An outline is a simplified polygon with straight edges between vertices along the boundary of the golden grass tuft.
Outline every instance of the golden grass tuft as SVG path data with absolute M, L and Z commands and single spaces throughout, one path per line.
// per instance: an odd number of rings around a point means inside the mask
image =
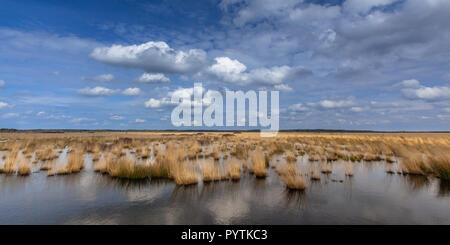
M 217 181 L 222 180 L 224 175 L 221 170 L 219 165 L 215 163 L 213 159 L 208 158 L 206 159 L 200 159 L 199 161 L 199 165 L 201 170 L 203 182 Z
M 26 159 L 23 159 L 19 162 L 18 167 L 17 174 L 21 176 L 26 176 L 30 175 L 32 171 L 31 168 L 31 164 L 29 160 L 29 159 L 24 158 Z
M 288 163 L 295 163 L 297 160 L 297 158 L 293 152 L 289 151 L 288 150 L 285 154 L 285 158 Z
M 239 180 L 241 176 L 241 166 L 240 162 L 236 159 L 231 159 L 227 161 L 227 168 L 226 166 L 227 171 L 227 175 L 228 175 L 230 179 L 235 180 Z
M 2 172 L 8 174 L 13 174 L 16 172 L 17 168 L 17 163 L 19 151 L 19 147 L 17 146 L 16 146 L 12 148 L 7 157 L 5 160 L 4 166 Z
M 304 190 L 306 187 L 306 181 L 302 174 L 300 170 L 298 170 L 294 164 L 284 164 L 279 166 L 278 171 L 281 181 L 285 184 L 286 188 L 294 190 Z
M 77 173 L 81 171 L 84 167 L 84 161 L 85 161 L 84 157 L 84 153 L 80 151 L 74 151 L 76 152 L 69 153 L 68 156 L 68 162 L 65 168 L 67 174 L 73 173 Z
M 188 185 L 197 184 L 198 182 L 198 175 L 196 170 L 195 169 L 194 162 L 192 161 L 186 161 L 188 160 L 180 162 L 177 164 L 172 166 L 172 167 L 170 171 L 173 177 L 176 184 L 179 185 Z
M 133 160 L 127 157 L 123 157 L 119 158 L 109 158 L 108 160 L 106 169 L 108 174 L 113 177 L 128 179 L 144 179 L 150 177 L 151 174 L 149 166 L 139 165 Z
M 264 152 L 263 152 L 259 149 L 258 149 L 254 151 L 251 156 L 251 161 L 250 172 L 254 174 L 258 177 L 266 177 L 267 174 L 266 169 L 266 160 Z

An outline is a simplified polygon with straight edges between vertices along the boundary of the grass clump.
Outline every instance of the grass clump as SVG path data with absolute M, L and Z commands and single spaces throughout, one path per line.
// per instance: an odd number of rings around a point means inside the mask
M 127 157 L 122 157 L 120 158 L 112 158 L 107 164 L 107 171 L 110 176 L 115 177 L 129 179 L 143 179 L 147 178 L 151 176 L 150 167 L 142 165 L 138 165 L 135 161 Z
M 300 170 L 298 170 L 294 164 L 284 164 L 279 167 L 278 172 L 280 176 L 282 182 L 285 184 L 286 188 L 294 190 L 304 190 L 306 187 L 306 181 L 302 174 Z
M 259 149 L 258 149 L 254 151 L 251 156 L 251 161 L 250 172 L 254 174 L 255 174 L 256 177 L 266 177 L 267 174 L 266 169 L 266 161 L 265 154 Z

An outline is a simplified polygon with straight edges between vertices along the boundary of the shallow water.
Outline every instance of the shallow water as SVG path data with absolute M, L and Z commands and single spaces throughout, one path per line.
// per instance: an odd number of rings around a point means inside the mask
M 306 191 L 287 191 L 271 167 L 267 179 L 258 179 L 251 175 L 244 174 L 239 182 L 225 181 L 181 187 L 167 180 L 129 181 L 119 180 L 92 171 L 91 164 L 87 164 L 86 169 L 77 174 L 48 177 L 46 172 L 37 172 L 27 177 L 0 175 L 0 224 L 450 224 L 450 184 L 433 178 L 387 174 L 383 163 L 354 163 L 354 177 L 345 177 L 342 163 L 333 163 L 333 173 L 329 175 L 322 174 L 320 181 L 308 181 Z M 305 171 L 307 164 L 303 158 L 296 163 Z M 92 157 L 86 156 L 88 162 Z

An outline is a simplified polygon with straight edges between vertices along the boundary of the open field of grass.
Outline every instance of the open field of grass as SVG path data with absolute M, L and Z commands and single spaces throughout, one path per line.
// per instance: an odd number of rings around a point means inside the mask
M 312 133 L 282 132 L 273 138 L 261 138 L 257 132 L 107 132 L 30 133 L 0 133 L 0 152 L 4 153 L 0 163 L 0 173 L 8 175 L 28 176 L 37 171 L 47 171 L 49 176 L 75 174 L 81 171 L 94 171 L 109 175 L 114 178 L 136 179 L 153 178 L 164 178 L 172 180 L 178 185 L 191 185 L 200 182 L 239 180 L 242 173 L 247 172 L 259 178 L 265 178 L 267 167 L 274 167 L 287 189 L 307 189 L 307 179 L 320 180 L 322 174 L 332 174 L 335 161 L 344 162 L 345 175 L 350 177 L 354 175 L 353 165 L 371 162 L 384 162 L 387 174 L 420 175 L 450 180 L 450 133 Z M 309 161 L 309 168 L 302 171 L 296 165 L 300 157 Z M 84 169 L 87 155 L 92 156 L 93 164 L 92 170 Z

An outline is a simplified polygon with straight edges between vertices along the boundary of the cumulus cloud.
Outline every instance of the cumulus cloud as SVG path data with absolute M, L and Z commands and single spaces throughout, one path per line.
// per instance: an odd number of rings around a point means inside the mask
M 134 87 L 136 88 L 128 88 L 123 91 L 122 94 L 128 96 L 136 96 L 140 94 L 141 92 L 140 88 Z
M 401 91 L 404 96 L 409 99 L 427 100 L 431 101 L 438 100 L 445 100 L 450 99 L 450 87 L 444 86 L 438 86 L 430 87 L 422 86 L 419 81 L 415 80 L 406 80 L 401 83 L 404 87 Z
M 167 94 L 163 97 L 159 99 L 151 98 L 145 102 L 145 107 L 148 108 L 159 108 L 169 106 L 175 106 L 179 104 L 180 103 L 172 102 L 171 100 L 172 96 L 174 96 L 178 98 L 184 98 L 191 99 L 191 102 L 194 94 L 194 89 L 199 89 L 195 92 L 201 94 L 202 94 L 202 105 L 206 106 L 212 103 L 212 95 L 209 91 L 205 91 L 204 87 L 196 87 L 192 88 L 179 88 L 172 91 L 167 92 Z M 191 104 L 194 105 L 195 107 L 195 104 Z
M 351 100 L 340 100 L 336 101 L 330 100 L 321 100 L 321 101 L 314 103 L 310 103 L 307 105 L 318 107 L 325 109 L 332 109 L 341 108 L 350 107 L 354 105 L 354 102 Z
M 144 119 L 140 119 L 138 118 L 134 121 L 137 123 L 143 123 L 147 121 Z
M 275 85 L 274 88 L 276 90 L 288 92 L 292 92 L 294 90 L 291 87 L 285 84 L 278 84 L 280 85 Z
M 80 94 L 88 96 L 108 96 L 113 95 L 119 92 L 119 90 L 116 90 L 98 86 L 93 88 L 88 87 L 78 90 L 78 94 Z
M 170 79 L 163 74 L 161 73 L 143 73 L 138 79 L 139 82 L 146 83 L 166 83 L 170 82 Z
M 114 80 L 115 76 L 112 74 L 103 74 L 93 77 L 89 78 L 85 78 L 85 80 L 97 82 L 109 82 L 113 80 Z
M 312 72 L 302 67 L 276 66 L 269 68 L 258 68 L 247 71 L 247 67 L 236 59 L 231 59 L 228 57 L 217 57 L 214 64 L 213 64 L 207 68 L 205 73 L 211 77 L 225 83 L 231 83 L 236 85 L 245 86 L 253 84 L 266 85 L 280 85 L 285 82 L 298 78 L 304 77 L 311 74 Z
M 308 111 L 308 108 L 301 103 L 296 103 L 298 104 L 294 104 L 290 106 L 289 105 L 289 110 L 298 112 L 307 111 Z
M 420 87 L 420 83 L 419 81 L 414 79 L 409 79 L 411 80 L 406 80 L 402 81 L 399 85 L 405 88 L 418 88 Z
M 0 100 L 0 109 L 5 108 L 9 106 L 9 104 L 5 102 L 1 102 Z
M 162 101 L 157 99 L 151 98 L 149 100 L 145 102 L 145 107 L 148 108 L 160 108 L 162 104 L 161 102 Z
M 7 83 L 3 80 L 0 80 L 0 88 L 5 86 L 6 84 Z
M 172 48 L 165 42 L 155 42 L 151 41 L 138 45 L 131 45 L 127 46 L 119 45 L 113 45 L 109 47 L 98 47 L 93 50 L 90 56 L 95 59 L 106 64 L 124 67 L 141 69 L 148 72 L 159 73 L 171 73 L 182 74 L 191 73 L 200 70 L 208 60 L 206 54 L 203 50 L 197 49 L 190 49 L 186 51 L 176 50 Z

